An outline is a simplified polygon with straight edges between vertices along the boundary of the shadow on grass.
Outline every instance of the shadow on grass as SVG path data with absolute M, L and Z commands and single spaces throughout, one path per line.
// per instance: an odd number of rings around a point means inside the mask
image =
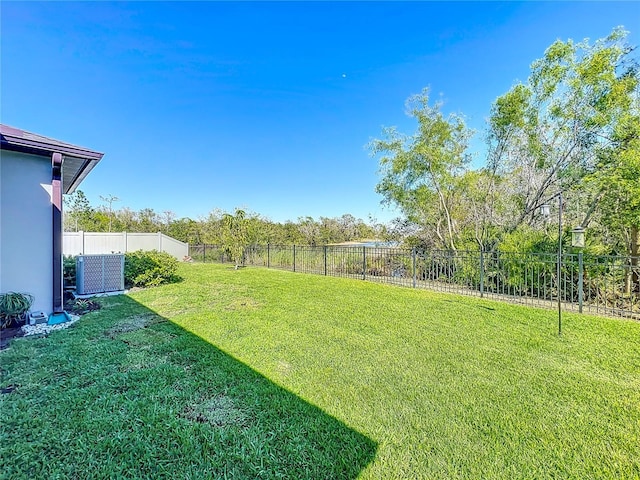
M 104 309 L 88 315 L 70 329 L 47 337 L 22 339 L 2 354 L 2 386 L 11 385 L 13 390 L 2 396 L 4 419 L 0 428 L 0 454 L 2 471 L 10 478 L 239 478 L 354 479 L 373 460 L 377 446 L 373 441 L 279 386 L 242 363 L 126 296 L 106 298 Z

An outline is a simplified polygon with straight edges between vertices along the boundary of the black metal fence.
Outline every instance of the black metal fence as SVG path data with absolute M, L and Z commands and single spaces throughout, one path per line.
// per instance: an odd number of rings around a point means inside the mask
M 561 274 L 557 279 L 557 255 L 469 251 L 424 251 L 395 248 L 355 246 L 281 246 L 267 245 L 246 247 L 242 265 L 262 266 L 298 272 L 352 278 L 417 288 L 421 288 L 509 301 L 544 307 L 557 305 L 559 295 L 562 309 L 640 319 L 640 265 L 630 257 L 618 256 L 596 256 L 580 253 L 562 255 Z M 189 248 L 193 261 L 225 263 L 232 260 L 223 247 L 210 245 L 194 245 Z

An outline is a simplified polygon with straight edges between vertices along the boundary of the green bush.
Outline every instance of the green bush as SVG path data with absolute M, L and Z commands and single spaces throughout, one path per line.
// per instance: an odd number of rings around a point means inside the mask
M 64 287 L 71 287 L 76 285 L 76 256 L 70 255 L 65 255 L 63 258 L 63 271 Z
M 27 293 L 8 292 L 0 294 L 0 328 L 4 329 L 5 328 L 18 325 L 25 322 L 26 315 L 34 300 L 33 296 Z
M 176 273 L 178 262 L 172 255 L 164 252 L 139 250 L 135 252 L 130 252 L 125 254 L 125 263 L 124 278 L 126 286 L 149 287 L 179 281 Z

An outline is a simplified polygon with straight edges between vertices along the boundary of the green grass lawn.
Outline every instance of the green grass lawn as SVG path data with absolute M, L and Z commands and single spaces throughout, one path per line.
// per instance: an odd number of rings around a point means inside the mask
M 562 337 L 558 337 L 556 312 L 358 281 L 254 268 L 235 270 L 223 265 L 185 264 L 180 267 L 184 282 L 101 300 L 105 308 L 85 316 L 71 328 L 45 338 L 16 340 L 8 351 L 0 352 L 1 387 L 13 391 L 0 396 L 0 475 L 4 478 L 365 478 L 374 479 L 512 478 L 640 479 L 640 322 L 565 314 Z

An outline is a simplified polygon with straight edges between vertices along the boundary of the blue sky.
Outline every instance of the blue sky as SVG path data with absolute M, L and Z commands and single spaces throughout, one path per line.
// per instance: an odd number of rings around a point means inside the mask
M 373 138 L 380 137 L 382 126 L 397 126 L 400 131 L 412 134 L 415 124 L 404 114 L 404 101 L 429 86 L 433 97 L 444 100 L 444 110 L 465 114 L 469 125 L 478 130 L 475 165 L 483 164 L 482 133 L 492 102 L 518 81 L 527 79 L 530 64 L 556 39 L 602 38 L 620 24 L 630 31 L 629 41 L 636 46 L 640 39 L 640 2 L 275 2 L 81 2 L 1 2 L 1 53 L 0 122 L 104 152 L 106 156 L 81 186 L 94 206 L 101 203 L 99 196 L 116 195 L 120 200 L 113 207 L 146 208 L 197 218 L 217 208 L 230 211 L 239 206 L 277 221 L 294 220 L 301 216 L 334 217 L 349 213 L 366 220 L 369 215 L 386 222 L 397 213 L 381 204 L 376 191 L 378 165 L 364 146 Z

